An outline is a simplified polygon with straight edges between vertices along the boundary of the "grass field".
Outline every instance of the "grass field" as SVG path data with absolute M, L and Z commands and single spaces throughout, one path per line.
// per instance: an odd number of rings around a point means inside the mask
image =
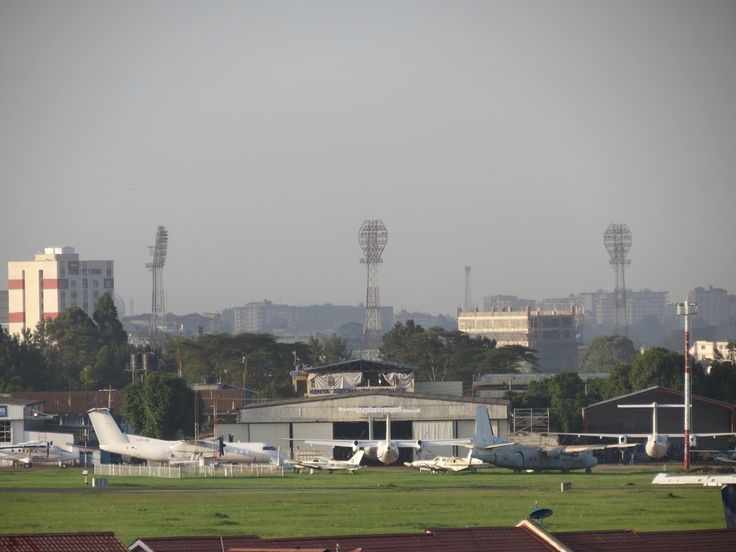
M 258 535 L 265 538 L 316 535 L 416 532 L 436 527 L 512 526 L 528 515 L 536 506 L 551 508 L 554 513 L 544 524 L 552 532 L 595 529 L 672 530 L 725 527 L 719 488 L 690 486 L 655 486 L 650 481 L 663 468 L 662 464 L 643 466 L 599 466 L 591 473 L 514 473 L 508 470 L 487 470 L 477 473 L 437 475 L 416 472 L 402 468 L 369 468 L 355 474 L 287 474 L 283 476 L 191 479 L 174 480 L 153 478 L 108 477 L 108 488 L 98 489 L 85 486 L 81 469 L 50 468 L 0 472 L 0 532 L 7 534 L 82 531 L 113 531 L 126 546 L 139 537 L 175 535 Z M 571 491 L 561 492 L 561 482 L 571 482 Z M 669 467 L 670 473 L 679 472 L 679 466 Z

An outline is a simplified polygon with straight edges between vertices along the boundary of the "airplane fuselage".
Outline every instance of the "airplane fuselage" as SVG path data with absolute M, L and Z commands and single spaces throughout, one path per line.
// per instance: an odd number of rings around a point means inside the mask
M 645 446 L 646 453 L 650 458 L 659 459 L 663 458 L 667 455 L 668 449 L 668 435 L 659 434 L 648 436 Z
M 107 452 L 148 460 L 154 462 L 168 462 L 188 459 L 189 455 L 179 455 L 171 451 L 171 442 L 137 435 L 127 434 L 127 442 L 123 443 L 100 443 L 100 449 Z
M 278 449 L 270 445 L 263 443 L 257 443 L 225 443 L 222 452 L 219 456 L 220 462 L 243 463 L 279 463 L 279 453 Z
M 395 463 L 399 458 L 399 448 L 393 443 L 382 443 L 376 447 L 369 447 L 364 449 L 366 457 L 376 459 L 382 463 L 388 465 Z
M 524 470 L 536 470 L 540 471 L 551 470 L 559 470 L 565 472 L 571 470 L 582 469 L 589 470 L 597 464 L 597 458 L 591 453 L 587 452 L 571 454 L 562 454 L 551 456 L 538 447 L 522 445 L 511 445 L 511 446 L 487 450 L 475 449 L 472 456 L 490 464 L 519 471 Z

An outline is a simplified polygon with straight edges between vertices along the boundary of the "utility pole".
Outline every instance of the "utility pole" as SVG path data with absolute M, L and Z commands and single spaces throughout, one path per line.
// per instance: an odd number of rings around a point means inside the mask
M 684 449 L 683 468 L 688 471 L 690 467 L 690 457 L 691 407 L 692 400 L 690 364 L 689 359 L 690 337 L 690 317 L 697 313 L 697 304 L 686 301 L 676 305 L 678 315 L 684 316 L 684 355 L 685 357 L 684 364 Z

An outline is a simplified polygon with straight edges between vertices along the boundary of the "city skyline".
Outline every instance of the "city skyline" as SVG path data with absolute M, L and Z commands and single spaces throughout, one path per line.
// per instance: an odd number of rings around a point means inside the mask
M 292 305 L 364 303 L 367 286 L 357 231 L 365 219 L 382 219 L 389 233 L 378 275 L 381 305 L 433 314 L 453 314 L 465 303 L 465 266 L 470 266 L 474 303 L 486 295 L 505 294 L 541 299 L 614 288 L 614 274 L 602 236 L 610 223 L 626 224 L 633 234 L 625 287 L 666 291 L 675 303 L 696 287 L 734 288 L 736 257 L 732 252 L 736 127 L 736 4 L 716 0 L 582 3 L 575 1 L 512 3 L 498 1 L 345 3 L 336 1 L 210 3 L 165 1 L 134 5 L 73 0 L 0 3 L 0 179 L 4 183 L 0 208 L 0 278 L 7 282 L 7 261 L 27 260 L 47 246 L 73 246 L 82 259 L 114 259 L 116 293 L 137 313 L 151 311 L 151 274 L 146 268 L 159 224 L 169 231 L 169 253 L 163 273 L 167 310 L 175 313 L 214 312 L 262 299 Z

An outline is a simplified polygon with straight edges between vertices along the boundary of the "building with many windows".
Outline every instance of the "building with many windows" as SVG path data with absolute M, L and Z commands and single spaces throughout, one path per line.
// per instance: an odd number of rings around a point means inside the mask
M 39 322 L 45 319 L 54 319 L 67 308 L 76 306 L 92 317 L 97 300 L 104 292 L 114 296 L 114 268 L 112 260 L 80 260 L 73 247 L 46 247 L 43 253 L 37 253 L 32 261 L 8 261 L 8 329 L 11 334 L 19 334 L 27 329 L 33 331 Z
M 539 367 L 543 372 L 577 371 L 577 316 L 575 307 L 571 307 L 568 312 L 556 311 L 543 311 L 527 309 L 519 311 L 509 310 L 480 312 L 458 313 L 458 330 L 471 336 L 484 337 L 495 340 L 498 347 L 516 345 L 531 348 L 537 352 Z

